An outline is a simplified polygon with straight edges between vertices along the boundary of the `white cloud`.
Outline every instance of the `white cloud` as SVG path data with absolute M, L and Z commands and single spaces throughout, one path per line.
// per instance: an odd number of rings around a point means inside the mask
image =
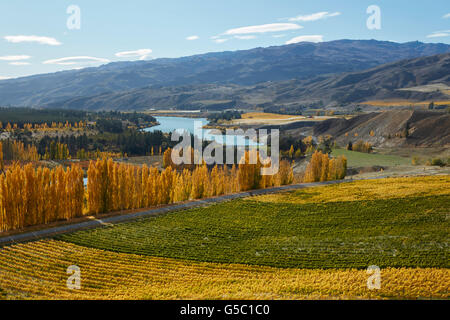
M 224 34 L 226 35 L 230 35 L 251 34 L 258 33 L 275 32 L 291 30 L 297 30 L 303 28 L 303 27 L 297 24 L 289 23 L 272 23 L 274 24 L 269 24 L 250 26 L 231 29 L 227 30 Z
M 256 39 L 256 36 L 252 35 L 248 35 L 242 36 L 237 35 L 233 37 L 237 38 L 235 39 L 243 40 L 247 40 Z
M 63 44 L 54 38 L 39 36 L 33 36 L 35 35 L 29 36 L 22 35 L 18 35 L 16 36 L 5 36 L 4 39 L 9 42 L 13 43 L 32 42 L 49 45 L 56 46 Z
M 450 34 L 444 33 L 432 33 L 434 34 L 427 35 L 427 38 L 444 37 L 449 36 Z
M 305 35 L 303 36 L 299 36 L 294 38 L 290 40 L 285 43 L 287 45 L 302 42 L 315 42 L 313 43 L 323 42 L 323 35 Z
M 445 18 L 443 19 L 450 18 L 450 13 L 446 14 L 442 17 Z
M 31 58 L 31 56 L 25 55 L 16 55 L 14 56 L 0 56 L 0 60 L 3 61 L 15 61 L 26 60 Z
M 68 57 L 48 60 L 43 62 L 43 64 L 47 64 L 66 65 L 71 65 L 90 63 L 106 63 L 110 61 L 107 59 L 93 57 L 85 56 L 75 56 L 73 57 Z
M 199 36 L 195 35 L 191 36 L 190 36 L 186 38 L 186 40 L 193 41 L 194 40 L 198 40 L 199 38 Z
M 431 34 L 427 35 L 427 39 L 428 38 L 445 37 L 450 36 L 450 30 L 446 30 L 442 31 L 438 31 L 434 32 Z
M 11 79 L 11 77 L 0 76 L 0 80 L 4 80 Z
M 131 58 L 139 58 L 139 60 L 145 60 L 152 52 L 152 50 L 150 49 L 138 49 L 140 50 L 129 51 L 119 52 L 114 55 L 118 57 Z
M 307 15 L 300 15 L 296 17 L 292 18 L 289 18 L 289 21 L 301 21 L 306 22 L 319 20 L 324 19 L 331 17 L 338 16 L 342 13 L 338 12 L 336 12 L 330 13 L 325 11 L 323 12 L 318 12 L 313 14 Z
M 216 43 L 220 43 L 218 44 L 223 43 L 227 41 L 228 41 L 228 39 L 219 38 L 212 40 Z
M 28 62 L 10 62 L 9 65 L 19 66 L 23 66 L 30 65 L 30 63 Z

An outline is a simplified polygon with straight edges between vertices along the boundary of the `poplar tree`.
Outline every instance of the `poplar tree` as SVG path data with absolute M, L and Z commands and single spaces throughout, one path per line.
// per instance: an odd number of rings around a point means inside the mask
M 4 161 L 3 148 L 3 144 L 4 143 L 0 142 L 0 171 L 3 172 L 4 172 Z

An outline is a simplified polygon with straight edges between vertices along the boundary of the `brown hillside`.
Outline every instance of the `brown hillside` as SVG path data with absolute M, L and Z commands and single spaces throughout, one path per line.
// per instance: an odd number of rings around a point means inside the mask
M 401 110 L 376 113 L 364 114 L 348 120 L 342 119 L 333 119 L 327 120 L 313 127 L 315 136 L 324 135 L 332 135 L 339 144 L 343 145 L 360 140 L 368 141 L 375 146 L 391 147 L 408 146 L 428 146 L 443 147 L 450 146 L 450 114 L 441 112 Z M 370 135 L 373 130 L 374 136 Z

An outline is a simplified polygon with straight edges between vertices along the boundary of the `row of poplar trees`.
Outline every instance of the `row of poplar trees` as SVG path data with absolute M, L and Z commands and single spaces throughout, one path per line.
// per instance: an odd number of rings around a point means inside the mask
M 96 214 L 113 211 L 142 208 L 194 199 L 198 199 L 249 190 L 289 184 L 293 182 L 293 172 L 289 162 L 282 160 L 278 173 L 274 175 L 261 175 L 262 164 L 259 160 L 256 164 L 249 164 L 249 154 L 246 153 L 245 158 L 246 162 L 242 161 L 238 166 L 234 165 L 231 169 L 226 166 L 214 166 L 210 171 L 206 164 L 195 166 L 192 170 L 186 169 L 178 170 L 172 166 L 167 166 L 161 173 L 157 168 L 144 166 L 140 167 L 115 162 L 111 159 L 91 161 L 88 171 L 87 204 L 89 214 Z
M 261 176 L 261 161 L 254 164 L 249 164 L 249 154 L 247 153 L 244 161 L 233 167 L 216 166 L 209 170 L 206 164 L 196 166 L 192 169 L 178 170 L 170 166 L 161 171 L 154 167 L 136 166 L 115 162 L 111 159 L 91 161 L 88 170 L 88 181 L 86 189 L 83 181 L 84 171 L 77 165 L 65 169 L 61 166 L 52 169 L 46 168 L 34 168 L 32 164 L 22 165 L 14 164 L 0 174 L 0 232 L 9 231 L 34 225 L 43 224 L 114 211 L 142 208 L 201 198 L 210 197 L 253 189 L 262 188 L 293 183 L 293 173 L 289 162 L 282 160 L 278 174 L 271 176 Z
M 41 224 L 47 224 L 55 221 L 72 219 L 83 215 L 84 197 L 83 171 L 79 166 L 74 166 L 65 170 L 61 166 L 54 169 L 44 168 L 34 168 L 32 164 L 28 164 L 24 166 L 15 164 L 0 175 L 0 231 L 5 231 L 23 228 L 29 226 Z

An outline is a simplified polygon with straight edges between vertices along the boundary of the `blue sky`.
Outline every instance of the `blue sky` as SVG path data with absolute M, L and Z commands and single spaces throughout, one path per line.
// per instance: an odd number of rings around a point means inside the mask
M 147 59 L 185 56 L 209 52 L 246 49 L 271 46 L 302 41 L 327 41 L 339 39 L 372 39 L 402 42 L 414 41 L 450 43 L 450 2 L 446 0 L 411 1 L 401 0 L 350 0 L 346 1 L 326 0 L 225 0 L 167 0 L 163 1 L 143 0 L 120 1 L 116 0 L 42 0 L 38 1 L 22 0 L 2 0 L 0 4 L 0 79 L 99 65 L 111 61 Z M 368 29 L 366 22 L 370 15 L 366 11 L 370 5 L 379 6 L 381 14 L 381 29 Z M 75 13 L 67 14 L 67 8 L 75 4 L 80 10 L 80 19 L 70 20 L 72 26 L 77 26 L 76 22 L 80 21 L 80 29 L 68 29 L 67 20 Z

